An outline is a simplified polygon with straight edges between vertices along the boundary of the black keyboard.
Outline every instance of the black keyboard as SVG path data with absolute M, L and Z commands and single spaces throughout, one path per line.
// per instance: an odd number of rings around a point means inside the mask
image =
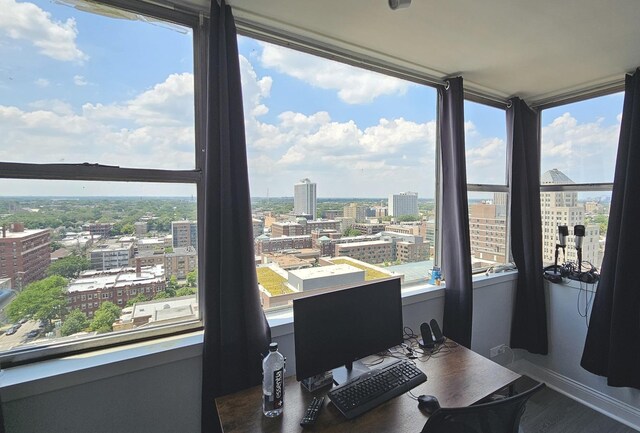
M 426 375 L 411 362 L 404 360 L 399 360 L 380 368 L 374 369 L 331 390 L 328 394 L 329 398 L 347 419 L 352 419 L 385 402 L 408 391 L 427 380 Z

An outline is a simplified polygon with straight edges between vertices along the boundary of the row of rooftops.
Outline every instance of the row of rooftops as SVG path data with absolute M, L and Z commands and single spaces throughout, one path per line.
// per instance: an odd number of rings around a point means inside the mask
M 163 283 L 165 279 L 164 265 L 156 265 L 142 268 L 139 273 L 132 267 L 115 268 L 103 271 L 90 270 L 82 272 L 78 278 L 70 282 L 67 289 L 69 293 L 111 289 L 139 284 Z

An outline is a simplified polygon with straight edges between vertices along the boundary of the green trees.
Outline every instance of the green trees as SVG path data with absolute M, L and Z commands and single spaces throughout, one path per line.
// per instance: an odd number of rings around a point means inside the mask
M 355 229 L 351 228 L 348 228 L 343 231 L 343 236 L 348 237 L 355 236 L 359 236 L 362 234 L 360 230 Z
M 22 291 L 18 294 L 14 300 L 6 309 L 6 314 L 12 321 L 16 321 L 26 316 L 30 316 L 36 320 L 42 320 L 46 322 L 48 326 L 51 326 L 51 321 L 58 318 L 63 318 L 66 313 L 67 299 L 65 290 L 68 281 L 63 277 L 58 275 L 54 275 L 41 280 L 37 281 L 30 284 Z
M 184 296 L 196 294 L 197 290 L 195 287 L 183 287 L 175 291 L 175 296 L 179 297 L 180 296 Z
M 85 314 L 79 309 L 75 309 L 66 317 L 64 322 L 60 330 L 62 336 L 66 336 L 81 332 L 85 330 L 89 327 L 90 323 Z
M 139 294 L 133 298 L 129 299 L 126 304 L 126 308 L 127 307 L 131 306 L 136 303 L 148 301 L 150 299 L 143 294 L 141 293 Z
M 83 271 L 89 269 L 90 265 L 90 261 L 85 257 L 74 255 L 59 259 L 54 262 L 47 268 L 46 273 L 47 276 L 58 275 L 67 278 L 75 278 Z
M 192 271 L 187 274 L 187 279 L 186 277 L 188 287 L 197 287 L 198 276 L 197 269 L 193 271 Z
M 407 222 L 418 221 L 420 220 L 420 216 L 418 215 L 404 215 L 399 217 L 396 219 L 400 222 Z
M 90 329 L 99 333 L 111 332 L 113 330 L 112 325 L 120 316 L 121 309 L 111 302 L 103 302 L 95 313 L 90 325 Z

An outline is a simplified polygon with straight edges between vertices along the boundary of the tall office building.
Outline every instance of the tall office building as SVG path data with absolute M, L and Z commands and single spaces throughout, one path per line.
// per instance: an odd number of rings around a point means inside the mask
M 585 211 L 584 206 L 578 203 L 577 192 L 565 191 L 558 191 L 541 193 L 541 209 L 543 244 L 543 260 L 545 264 L 554 262 L 555 246 L 558 241 L 558 225 L 566 225 L 569 229 L 569 235 L 567 239 L 566 261 L 577 261 L 577 255 L 573 233 L 573 226 L 578 225 L 585 225 L 585 235 L 582 248 L 584 261 L 588 261 L 597 267 L 600 267 L 601 258 L 599 247 L 599 240 L 600 236 L 598 224 L 584 224 L 585 218 Z M 558 169 L 552 169 L 542 174 L 541 184 L 573 184 L 574 182 Z M 558 261 L 563 261 L 562 252 Z
M 351 203 L 348 205 L 343 207 L 343 216 L 347 218 L 353 218 L 357 222 L 362 222 L 366 221 L 367 206 L 361 205 L 356 204 L 358 203 Z
M 13 223 L 11 227 L 3 226 L 0 235 L 0 279 L 5 278 L 11 279 L 11 287 L 16 290 L 21 290 L 30 283 L 45 277 L 45 270 L 51 263 L 50 240 L 50 229 L 35 230 L 25 229 L 22 223 Z
M 418 215 L 418 194 L 414 192 L 402 192 L 397 194 L 392 194 L 389 196 L 388 209 L 389 216 L 398 217 L 408 215 Z
M 493 202 L 489 201 L 482 203 L 474 203 L 469 206 L 469 220 L 471 252 L 474 258 L 482 261 L 477 264 L 484 267 L 489 262 L 506 263 L 506 233 L 507 229 L 506 218 L 506 201 L 503 196 L 507 195 L 503 193 L 495 193 Z
M 172 228 L 173 248 L 186 247 L 194 247 L 197 251 L 197 222 L 193 221 L 172 221 Z
M 294 185 L 294 213 L 297 215 L 310 215 L 312 220 L 316 219 L 317 208 L 316 191 L 316 183 L 312 183 L 307 177 Z

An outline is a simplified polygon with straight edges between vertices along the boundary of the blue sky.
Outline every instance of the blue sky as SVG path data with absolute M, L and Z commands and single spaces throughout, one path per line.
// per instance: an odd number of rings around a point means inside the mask
M 192 34 L 185 29 L 138 20 L 115 19 L 79 11 L 64 5 L 42 1 L 0 0 L 0 131 L 0 160 L 16 162 L 96 162 L 127 167 L 190 169 L 194 167 Z M 318 197 L 384 197 L 399 191 L 417 191 L 422 198 L 434 197 L 436 90 L 242 37 L 239 41 L 251 188 L 253 196 L 292 196 L 294 183 L 305 176 L 318 184 Z M 611 182 L 623 96 L 617 95 L 548 110 L 543 113 L 543 148 L 542 169 L 559 168 L 577 182 Z M 505 116 L 502 110 L 466 102 L 468 182 L 500 184 L 505 182 Z M 90 182 L 36 182 L 0 180 L 2 195 L 161 195 L 192 194 L 192 186 L 105 184 Z

